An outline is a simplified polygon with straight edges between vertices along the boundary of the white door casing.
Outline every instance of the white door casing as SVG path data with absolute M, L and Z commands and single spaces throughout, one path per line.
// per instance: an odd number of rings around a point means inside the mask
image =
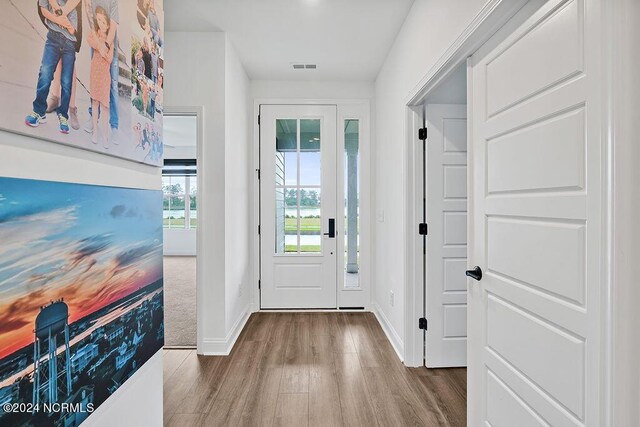
M 336 238 L 327 237 L 329 218 L 336 219 L 336 106 L 292 105 L 261 105 L 260 115 L 261 225 L 261 308 L 336 308 Z M 319 241 L 321 245 L 320 251 L 316 253 L 284 253 L 283 230 L 276 227 L 277 191 L 282 202 L 284 188 L 297 190 L 302 189 L 319 191 L 321 199 L 320 222 L 321 228 Z M 277 120 L 291 120 L 295 123 L 298 158 L 296 167 L 297 183 L 284 184 L 281 162 L 277 173 L 276 148 Z M 302 170 L 312 164 L 303 165 L 299 154 L 301 150 L 301 121 L 318 120 L 320 132 L 319 143 L 320 150 L 319 183 L 304 182 Z M 279 204 L 278 221 L 284 222 L 284 206 Z M 300 235 L 300 242 L 310 236 Z
M 426 284 L 425 303 L 428 326 L 426 333 L 425 364 L 429 368 L 466 366 L 467 290 L 465 274 L 467 259 L 467 106 L 451 104 L 427 104 L 426 115 L 428 134 L 426 145 L 426 218 L 430 230 L 426 238 Z
M 489 43 L 470 58 L 470 173 L 471 177 L 469 269 L 478 264 L 485 274 L 481 281 L 468 280 L 468 425 L 473 426 L 565 426 L 602 426 L 601 338 L 603 227 L 603 160 L 601 126 L 601 49 L 600 0 L 551 0 L 502 42 Z

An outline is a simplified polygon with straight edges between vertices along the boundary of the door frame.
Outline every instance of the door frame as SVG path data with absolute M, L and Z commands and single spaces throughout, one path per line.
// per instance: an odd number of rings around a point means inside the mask
M 405 205 L 406 219 L 404 240 L 407 255 L 405 261 L 405 309 L 404 364 L 411 367 L 424 366 L 424 336 L 417 326 L 417 319 L 423 316 L 422 305 L 415 303 L 424 299 L 422 258 L 414 255 L 422 251 L 422 240 L 416 238 L 416 226 L 421 220 L 422 210 L 415 207 L 415 200 L 422 198 L 422 168 L 417 159 L 417 149 L 421 149 L 417 136 L 418 129 L 422 127 L 423 115 L 422 105 L 429 94 L 441 83 L 451 76 L 453 71 L 481 47 L 500 29 L 507 36 L 521 23 L 544 4 L 546 0 L 520 0 L 513 2 L 502 0 L 491 0 L 487 4 L 405 99 L 405 183 Z M 624 267 L 615 264 L 616 254 L 612 242 L 614 238 L 613 209 L 616 205 L 614 186 L 614 122 L 612 98 L 616 95 L 611 64 L 605 66 L 603 81 L 604 100 L 609 100 L 602 107 L 603 168 L 602 207 L 605 230 L 600 240 L 603 255 L 602 264 L 602 305 L 600 313 L 601 343 L 600 349 L 602 362 L 600 403 L 602 410 L 601 426 L 609 426 L 613 424 L 612 395 L 617 388 L 612 379 L 612 362 L 615 355 L 613 347 L 613 284 L 619 270 L 624 277 Z M 603 37 L 613 39 L 616 25 L 617 4 L 601 1 Z M 469 191 L 468 206 L 468 248 L 473 247 L 473 194 Z M 609 43 L 604 42 L 603 62 L 612 57 L 612 48 Z M 468 189 L 473 188 L 472 161 L 468 161 Z M 467 72 L 467 104 L 470 105 L 471 83 Z M 473 158 L 472 144 L 468 144 L 468 157 Z M 472 122 L 472 111 L 468 110 L 468 127 Z M 517 14 L 518 22 L 508 22 Z
M 164 115 L 196 117 L 197 122 L 196 141 L 197 145 L 196 152 L 197 174 L 196 179 L 198 191 L 198 199 L 196 210 L 198 218 L 203 218 L 205 214 L 203 207 L 202 198 L 206 199 L 208 194 L 205 190 L 206 186 L 206 180 L 203 173 L 204 169 L 202 163 L 204 158 L 203 154 L 204 130 L 204 106 L 164 106 Z M 206 311 L 206 305 L 204 295 L 204 277 L 206 277 L 206 272 L 205 263 L 200 261 L 207 258 L 207 254 L 205 254 L 205 230 L 206 226 L 199 221 L 196 228 L 196 350 L 197 354 L 204 354 L 204 338 L 203 334 L 204 314 Z
M 405 262 L 405 281 L 404 322 L 404 362 L 406 366 L 413 367 L 424 366 L 424 332 L 418 328 L 418 319 L 424 316 L 424 302 L 425 292 L 423 280 L 425 276 L 422 253 L 422 239 L 415 238 L 417 225 L 422 221 L 422 211 L 421 202 L 418 207 L 413 201 L 422 199 L 423 169 L 421 162 L 422 152 L 421 142 L 417 137 L 418 129 L 423 128 L 425 100 L 438 86 L 452 76 L 458 67 L 466 63 L 467 59 L 482 46 L 519 11 L 527 6 L 532 14 L 546 0 L 491 0 L 486 4 L 469 25 L 418 83 L 405 99 L 406 120 L 405 133 L 406 137 L 405 146 L 405 205 L 406 219 L 404 235 L 406 255 Z M 471 229 L 468 228 L 468 247 L 470 243 Z M 468 123 L 471 123 L 471 112 L 468 112 Z M 468 218 L 472 218 L 472 213 L 469 209 Z M 467 93 L 469 93 L 469 85 L 467 81 Z M 469 208 L 472 200 L 468 199 Z
M 261 276 L 260 236 L 258 232 L 260 221 L 261 195 L 258 174 L 260 167 L 260 128 L 258 122 L 261 105 L 329 105 L 336 106 L 337 112 L 337 146 L 344 146 L 344 136 L 340 129 L 340 123 L 349 118 L 359 118 L 362 124 L 360 134 L 361 160 L 361 167 L 360 206 L 362 210 L 360 214 L 360 279 L 361 286 L 358 291 L 338 289 L 337 296 L 337 308 L 345 307 L 345 310 L 355 307 L 363 307 L 365 312 L 371 310 L 371 296 L 372 280 L 370 268 L 371 264 L 372 244 L 371 209 L 372 205 L 371 196 L 371 126 L 370 99 L 336 99 L 254 98 L 252 122 L 253 126 L 252 195 L 251 199 L 252 223 L 254 232 L 251 252 L 253 285 L 251 287 L 251 312 L 260 312 L 260 290 L 258 286 Z M 339 165 L 337 178 L 342 177 Z M 336 221 L 336 227 L 340 225 L 342 221 Z M 336 272 L 341 275 L 341 269 Z M 359 304 L 354 306 L 354 300 Z M 338 165 L 342 164 L 339 158 Z

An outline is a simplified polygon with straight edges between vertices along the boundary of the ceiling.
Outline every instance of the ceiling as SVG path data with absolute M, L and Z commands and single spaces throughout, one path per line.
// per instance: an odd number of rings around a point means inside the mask
M 374 80 L 414 0 L 173 0 L 164 2 L 166 31 L 223 31 L 227 33 L 251 79 L 278 80 L 353 80 L 370 81 Z M 293 70 L 292 63 L 317 64 L 317 70 Z

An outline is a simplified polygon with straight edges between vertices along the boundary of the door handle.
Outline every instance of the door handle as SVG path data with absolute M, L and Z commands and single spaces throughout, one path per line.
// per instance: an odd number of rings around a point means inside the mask
M 324 235 L 329 237 L 330 238 L 335 238 L 335 220 L 334 218 L 330 218 L 329 220 L 328 227 L 328 232 L 326 233 L 324 233 Z
M 469 277 L 473 278 L 474 280 L 479 281 L 482 279 L 482 271 L 480 267 L 479 266 L 475 266 L 472 270 L 467 270 L 465 274 Z

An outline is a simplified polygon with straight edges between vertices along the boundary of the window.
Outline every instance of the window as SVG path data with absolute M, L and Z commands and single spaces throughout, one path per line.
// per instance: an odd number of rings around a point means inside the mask
M 196 161 L 191 159 L 165 159 L 165 166 L 163 169 L 162 183 L 163 195 L 163 227 L 171 229 L 195 229 L 197 226 L 197 186 Z
M 345 175 L 344 187 L 345 201 L 344 221 L 345 227 L 345 245 L 344 249 L 345 265 L 345 287 L 350 288 L 355 288 L 359 287 L 359 263 L 360 259 L 359 232 L 360 219 L 359 215 L 360 159 L 360 146 L 359 119 L 348 119 L 344 121 L 344 136 L 345 144 L 343 156 Z
M 276 206 L 276 245 L 275 250 L 276 254 L 303 253 L 320 253 L 322 244 L 321 227 L 321 123 L 319 119 L 276 119 L 276 151 L 275 156 L 276 168 L 276 190 L 275 194 Z

